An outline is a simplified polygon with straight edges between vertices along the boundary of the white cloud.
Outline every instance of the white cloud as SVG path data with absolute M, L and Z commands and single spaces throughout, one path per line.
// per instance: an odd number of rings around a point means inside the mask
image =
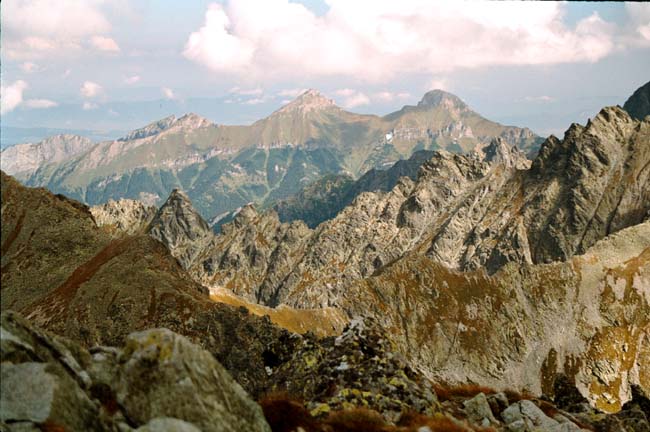
M 29 108 L 36 109 L 44 109 L 58 106 L 59 104 L 56 102 L 51 100 L 45 99 L 29 99 L 24 102 L 25 106 Z
M 62 78 L 66 78 L 69 77 L 72 72 L 72 70 L 70 69 L 66 69 L 62 75 Z
M 26 73 L 31 73 L 37 70 L 39 68 L 38 67 L 35 63 L 31 62 L 25 62 L 21 64 L 21 69 Z
M 346 108 L 353 108 L 358 106 L 367 105 L 370 103 L 370 98 L 362 92 L 352 89 L 346 88 L 335 91 L 335 94 L 343 98 L 342 105 Z
M 7 86 L 1 86 L 0 91 L 1 89 L 0 113 L 3 114 L 7 113 L 13 110 L 23 102 L 23 93 L 26 88 L 27 90 L 28 84 L 22 80 L 18 80 Z
M 96 35 L 94 35 L 90 40 L 93 47 L 101 51 L 112 52 L 119 52 L 120 50 L 118 45 L 112 38 Z
M 650 5 L 646 3 L 626 3 L 625 5 L 631 25 L 629 27 L 632 32 L 631 39 L 636 42 L 637 45 L 650 45 Z
M 440 73 L 457 69 L 506 64 L 525 65 L 597 61 L 613 51 L 614 27 L 606 23 L 595 14 L 582 20 L 572 29 L 562 22 L 566 4 L 550 2 L 472 2 L 409 0 L 376 0 L 370 1 L 328 0 L 329 10 L 324 16 L 317 16 L 302 5 L 285 0 L 230 0 L 226 5 L 212 4 L 207 10 L 204 25 L 189 36 L 184 52 L 186 57 L 216 71 L 236 74 L 245 72 L 253 78 L 268 80 L 300 76 L 344 76 L 371 81 L 384 81 L 403 73 Z
M 82 106 L 82 109 L 85 110 L 93 110 L 98 108 L 98 104 L 90 102 L 84 102 Z
M 3 52 L 10 58 L 31 58 L 52 55 L 60 56 L 62 53 L 81 49 L 83 40 L 89 36 L 110 31 L 111 26 L 102 9 L 106 2 L 99 0 L 15 0 L 3 2 L 2 18 Z
M 86 98 L 92 98 L 98 96 L 102 91 L 102 86 L 94 82 L 90 81 L 85 81 L 80 89 L 81 95 Z
M 58 103 L 54 101 L 46 99 L 31 99 L 23 100 L 23 92 L 29 87 L 25 81 L 21 80 L 18 80 L 7 86 L 1 86 L 0 105 L 0 113 L 4 114 L 9 112 L 21 105 L 31 109 L 43 109 L 58 106 Z
M 176 96 L 173 90 L 169 88 L 165 87 L 161 88 L 161 90 L 164 97 L 167 99 L 173 100 L 176 99 Z
M 141 77 L 138 75 L 132 75 L 134 76 L 126 77 L 124 79 L 124 83 L 131 85 L 135 84 L 141 80 Z

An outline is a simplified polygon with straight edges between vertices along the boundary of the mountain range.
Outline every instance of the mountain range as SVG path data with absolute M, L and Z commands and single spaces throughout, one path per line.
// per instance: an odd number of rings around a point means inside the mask
M 570 124 L 562 138 L 548 136 L 532 160 L 512 142 L 514 130 L 477 136 L 483 123 L 451 94 L 429 92 L 419 105 L 382 118 L 347 113 L 312 91 L 250 127 L 219 127 L 198 116 L 169 117 L 111 142 L 66 147 L 77 154 L 42 166 L 57 141 L 24 148 L 30 168 L 13 176 L 1 173 L 1 381 L 0 428 L 11 430 L 148 430 L 361 431 L 635 431 L 650 427 L 650 132 L 646 85 L 621 107 L 605 107 L 584 125 Z M 208 189 L 229 184 L 232 191 L 257 184 L 253 202 L 231 201 L 217 233 L 207 217 L 211 196 L 175 186 L 180 174 L 191 167 Z M 91 206 L 46 188 L 21 185 L 42 178 L 91 183 L 100 172 L 110 199 Z M 403 125 L 454 117 L 464 126 L 436 137 L 442 144 L 418 146 L 419 134 Z M 268 166 L 278 166 L 282 160 L 298 175 L 324 161 L 336 161 L 337 170 L 321 168 L 310 180 L 283 190 L 288 173 L 278 173 L 274 189 L 268 189 Z M 370 137 L 373 122 L 395 122 L 390 130 L 379 129 L 391 151 L 360 153 L 377 146 L 349 137 Z M 135 173 L 143 170 L 169 180 L 161 189 L 144 189 Z M 443 142 L 461 130 L 462 155 Z M 131 200 L 143 192 L 163 194 L 166 199 Z M 260 183 L 239 183 L 233 172 L 241 169 L 241 182 L 253 178 L 258 166 Z M 78 186 L 77 193 L 87 198 L 87 186 Z
M 648 305 L 650 233 L 650 122 L 634 120 L 620 107 L 605 108 L 585 126 L 573 124 L 562 139 L 549 137 L 532 163 L 502 140 L 495 140 L 480 151 L 462 155 L 437 150 L 420 167 L 415 180 L 402 176 L 390 191 L 361 192 L 333 218 L 311 229 L 302 220 L 282 223 L 274 210 L 258 213 L 252 205 L 244 206 L 216 236 L 183 192 L 175 190 L 143 229 L 166 246 L 195 281 L 208 288 L 216 301 L 235 295 L 242 304 L 279 308 L 338 310 L 349 316 L 371 316 L 392 334 L 401 352 L 428 377 L 440 380 L 480 382 L 499 387 L 527 388 L 538 394 L 550 388 L 557 372 L 569 375 L 585 397 L 602 410 L 615 411 L 622 406 L 633 384 L 648 388 L 647 378 L 636 373 L 648 356 L 648 326 Z M 627 344 L 628 360 L 613 358 L 619 344 Z M 606 363 L 613 372 L 603 375 L 597 367 Z M 605 343 L 614 351 L 601 351 Z
M 292 195 L 300 189 L 327 174 L 344 174 L 356 179 L 372 168 L 385 168 L 421 149 L 446 149 L 457 152 L 465 152 L 488 144 L 493 138 L 501 137 L 509 144 L 533 154 L 542 140 L 529 130 L 506 126 L 487 120 L 474 112 L 456 96 L 439 90 L 428 92 L 416 106 L 407 106 L 396 112 L 383 117 L 356 114 L 343 110 L 315 90 L 309 90 L 271 115 L 248 126 L 231 126 L 217 125 L 195 114 L 166 118 L 134 131 L 117 140 L 98 143 L 86 148 L 72 147 L 67 141 L 80 141 L 79 137 L 62 136 L 57 138 L 59 152 L 66 156 L 52 160 L 39 160 L 37 165 L 20 147 L 10 147 L 2 152 L 2 168 L 29 186 L 42 186 L 92 205 L 106 202 L 110 199 L 131 198 L 159 206 L 173 188 L 184 189 L 205 218 L 217 220 L 223 215 L 251 202 L 261 207 Z M 51 147 L 52 140 L 28 147 Z

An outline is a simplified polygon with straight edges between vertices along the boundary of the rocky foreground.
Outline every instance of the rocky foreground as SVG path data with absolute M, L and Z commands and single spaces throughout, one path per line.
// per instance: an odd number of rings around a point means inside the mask
M 305 337 L 289 362 L 274 370 L 269 367 L 268 371 L 275 383 L 258 405 L 211 354 L 180 335 L 166 329 L 152 329 L 130 334 L 120 347 L 97 346 L 87 350 L 68 339 L 55 336 L 34 326 L 17 314 L 7 311 L 2 314 L 0 338 L 1 372 L 0 429 L 10 431 L 213 431 L 218 432 L 315 431 L 540 431 L 559 432 L 582 431 L 650 431 L 647 414 L 650 401 L 638 393 L 615 415 L 600 414 L 593 410 L 573 387 L 563 379 L 556 380 L 554 399 L 532 397 L 511 391 L 499 392 L 481 386 L 435 387 L 409 368 L 372 323 L 354 322 L 342 335 L 322 340 Z

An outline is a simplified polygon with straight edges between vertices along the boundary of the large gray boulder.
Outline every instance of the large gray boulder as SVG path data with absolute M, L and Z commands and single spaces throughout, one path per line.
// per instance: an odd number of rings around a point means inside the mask
M 0 391 L 0 431 L 8 424 L 10 430 L 37 430 L 44 427 L 57 428 L 68 431 L 122 431 L 136 429 L 140 431 L 203 431 L 226 432 L 244 431 L 271 432 L 261 409 L 230 376 L 211 354 L 183 337 L 165 329 L 156 329 L 130 334 L 123 348 L 95 347 L 90 353 L 75 343 L 40 330 L 14 312 L 7 311 L 2 313 L 0 331 L 1 374 Z
M 141 425 L 157 417 L 169 416 L 192 423 L 204 431 L 224 432 L 249 431 L 270 431 L 260 407 L 250 399 L 240 385 L 236 383 L 210 353 L 193 344 L 187 339 L 166 329 L 154 329 L 131 334 L 128 338 L 119 360 L 121 366 L 116 388 L 117 401 L 130 418 Z

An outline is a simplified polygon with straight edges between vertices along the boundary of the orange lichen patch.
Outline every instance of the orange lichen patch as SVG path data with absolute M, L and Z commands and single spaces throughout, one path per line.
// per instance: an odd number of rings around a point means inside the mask
M 249 302 L 224 289 L 213 289 L 210 298 L 214 301 L 238 307 L 244 307 L 249 310 L 252 314 L 260 316 L 267 316 L 277 325 L 295 333 L 303 334 L 309 331 L 320 337 L 338 335 L 342 330 L 348 321 L 347 316 L 339 309 L 328 307 L 321 309 L 296 309 L 283 305 L 277 308 L 272 308 Z
M 38 427 L 42 432 L 66 432 L 68 429 L 64 426 L 51 421 L 46 421 L 46 422 L 39 424 Z
M 497 391 L 489 387 L 472 384 L 466 384 L 454 386 L 443 384 L 436 384 L 434 387 L 435 392 L 439 400 L 444 401 L 451 400 L 455 398 L 471 398 L 481 393 L 488 395 L 497 393 L 495 392 Z
M 626 283 L 626 291 L 632 288 L 634 283 L 634 279 L 644 270 L 650 272 L 650 247 L 648 247 L 639 255 L 628 260 L 623 265 L 613 269 L 609 269 L 606 274 L 608 280 L 624 279 Z
M 595 397 L 595 407 L 603 411 L 611 413 L 619 411 L 623 405 L 619 397 L 622 387 L 628 384 L 623 381 L 623 371 L 630 371 L 634 366 L 636 360 L 641 331 L 648 332 L 650 328 L 640 329 L 636 327 L 608 327 L 603 329 L 591 339 L 587 353 L 587 366 L 591 367 L 592 378 L 588 386 L 590 394 Z M 617 371 L 608 372 L 613 366 Z

